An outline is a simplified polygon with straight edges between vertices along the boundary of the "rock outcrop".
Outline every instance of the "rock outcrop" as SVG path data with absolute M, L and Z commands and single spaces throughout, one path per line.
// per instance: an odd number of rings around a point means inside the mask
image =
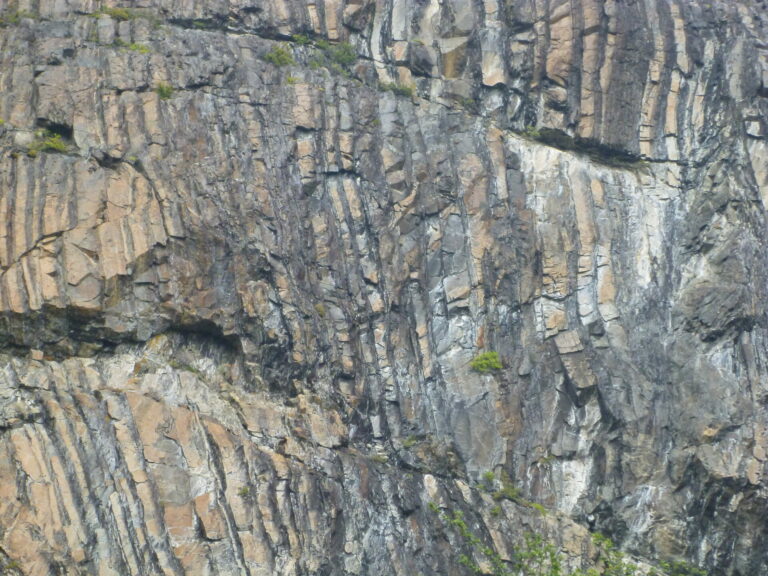
M 768 221 L 768 7 L 763 0 L 311 0 L 145 0 L 121 4 L 91 0 L 19 0 L 0 5 L 0 564 L 10 574 L 232 574 L 267 575 L 465 574 L 456 554 L 463 546 L 432 509 L 463 511 L 470 528 L 506 558 L 528 529 L 541 533 L 561 547 L 571 567 L 588 564 L 594 553 L 589 531 L 600 531 L 649 564 L 685 560 L 716 575 L 768 575 Z M 504 369 L 480 374 L 469 362 L 488 351 L 498 352 Z M 496 499 L 483 485 L 489 471 L 501 492 L 514 485 L 514 497 Z

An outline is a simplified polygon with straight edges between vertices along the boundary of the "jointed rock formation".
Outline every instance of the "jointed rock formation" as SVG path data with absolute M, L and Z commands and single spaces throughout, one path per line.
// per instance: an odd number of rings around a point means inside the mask
M 0 566 L 8 574 L 459 575 L 461 544 L 430 508 L 463 511 L 469 526 L 506 559 L 528 529 L 542 534 L 562 548 L 570 567 L 588 565 L 594 556 L 589 531 L 603 532 L 644 563 L 685 560 L 715 575 L 768 576 L 768 257 L 768 7 L 763 0 L 144 0 L 121 3 L 91 0 L 17 0 L 0 3 Z M 469 366 L 473 357 L 497 351 L 504 369 L 481 374 Z M 488 471 L 520 494 L 499 499 L 481 487 Z

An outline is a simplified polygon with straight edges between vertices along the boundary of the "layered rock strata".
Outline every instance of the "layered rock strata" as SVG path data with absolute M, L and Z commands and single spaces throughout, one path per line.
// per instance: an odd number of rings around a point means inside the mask
M 0 7 L 0 336 L 0 560 L 9 572 L 28 574 L 464 574 L 456 555 L 462 544 L 429 507 L 463 511 L 472 529 L 507 558 L 526 530 L 541 532 L 562 547 L 572 567 L 590 563 L 589 530 L 606 533 L 629 552 L 651 562 L 685 560 L 718 575 L 768 575 L 767 469 L 768 432 L 767 231 L 768 179 L 768 51 L 764 1 L 483 0 L 145 1 L 123 5 L 83 0 L 20 0 Z M 495 501 L 481 481 L 487 471 L 519 489 L 520 497 Z M 469 362 L 486 351 L 498 352 L 505 369 L 482 375 Z

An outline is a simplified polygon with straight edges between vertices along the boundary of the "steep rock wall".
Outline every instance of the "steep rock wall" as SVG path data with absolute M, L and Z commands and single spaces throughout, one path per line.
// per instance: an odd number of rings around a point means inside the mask
M 556 540 L 576 565 L 591 555 L 587 528 L 606 532 L 629 551 L 651 560 L 687 559 L 717 574 L 767 574 L 768 353 L 766 247 L 768 67 L 761 2 L 484 1 L 138 2 L 121 12 L 119 6 L 64 0 L 6 4 L 0 34 L 0 301 L 4 366 L 0 391 L 0 552 L 28 574 L 460 574 L 454 539 L 427 506 L 464 510 L 474 528 L 505 555 L 527 525 Z M 477 485 L 485 471 L 507 476 L 525 498 L 553 509 L 549 516 L 510 500 L 499 505 Z M 498 351 L 505 370 L 482 376 L 468 365 L 482 351 Z M 349 42 L 354 59 L 333 50 Z

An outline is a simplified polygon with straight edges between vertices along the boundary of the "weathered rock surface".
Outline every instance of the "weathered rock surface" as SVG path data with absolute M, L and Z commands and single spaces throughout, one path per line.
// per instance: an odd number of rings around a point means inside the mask
M 602 0 L 441 0 L 188 1 L 150 0 L 130 3 L 131 11 L 89 0 L 23 0 L 0 4 L 0 340 L 0 562 L 26 574 L 462 574 L 457 542 L 427 505 L 464 511 L 472 527 L 505 556 L 526 529 L 540 531 L 562 546 L 574 567 L 590 559 L 589 529 L 607 533 L 628 551 L 651 562 L 686 560 L 719 575 L 768 575 L 768 238 L 768 26 L 762 1 Z M 548 516 L 511 501 L 496 502 L 477 485 L 485 470 L 508 476 L 524 497 L 554 510 Z M 483 376 L 468 365 L 482 351 L 498 351 L 505 370 Z M 343 57 L 347 41 L 357 58 Z

